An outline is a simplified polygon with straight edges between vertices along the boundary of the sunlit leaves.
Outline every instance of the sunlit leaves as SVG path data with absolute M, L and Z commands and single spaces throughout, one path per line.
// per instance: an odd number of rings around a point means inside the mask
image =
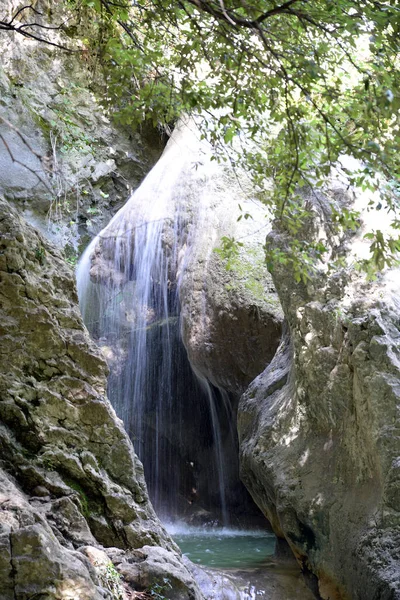
M 361 261 L 360 265 L 366 271 L 370 278 L 373 278 L 376 274 L 376 270 L 382 270 L 386 267 L 390 267 L 399 264 L 400 238 L 394 238 L 391 236 L 385 236 L 380 229 L 375 231 L 364 234 L 364 238 L 371 241 L 370 250 L 371 254 L 371 258 L 368 260 Z
M 226 262 L 226 266 L 227 270 L 231 270 L 234 260 L 239 256 L 240 252 L 240 248 L 243 248 L 243 243 L 236 239 L 232 236 L 222 236 L 220 242 L 220 246 L 215 249 L 215 252 L 221 256 Z
M 293 1 L 285 10 L 286 3 L 256 0 L 250 3 L 233 0 L 179 0 L 122 0 L 112 3 L 107 0 L 79 0 L 91 13 L 100 33 L 92 39 L 92 52 L 99 52 L 107 83 L 105 105 L 114 107 L 114 115 L 125 124 L 136 125 L 145 120 L 162 125 L 173 123 L 182 113 L 195 112 L 205 115 L 203 134 L 211 141 L 220 160 L 226 159 L 226 146 L 230 147 L 230 160 L 236 164 L 241 163 L 252 176 L 259 196 L 268 206 L 282 227 L 292 234 L 300 231 L 309 216 L 301 200 L 301 190 L 311 188 L 323 194 L 332 169 L 344 153 L 359 160 L 360 167 L 347 172 L 351 185 L 379 192 L 384 210 L 390 210 L 394 220 L 399 200 L 400 146 L 400 98 L 399 51 L 400 11 L 395 2 L 336 0 Z M 323 255 L 322 249 L 311 247 L 291 248 L 300 274 L 302 261 L 305 274 L 315 259 Z M 397 246 L 376 241 L 370 255 L 378 268 L 387 264 L 381 253 L 395 254 Z M 335 208 L 333 215 L 338 227 L 352 229 L 358 225 L 358 216 Z M 225 241 L 226 252 L 233 252 L 234 245 Z M 265 179 L 273 182 L 273 186 L 265 187 Z

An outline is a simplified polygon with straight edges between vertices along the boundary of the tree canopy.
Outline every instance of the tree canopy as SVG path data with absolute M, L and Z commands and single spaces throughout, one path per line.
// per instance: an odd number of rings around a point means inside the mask
M 400 228 L 397 211 L 400 194 L 399 46 L 400 34 L 400 8 L 396 0 L 377 1 L 373 0 L 183 0 L 64 0 L 80 19 L 90 23 L 84 43 L 87 50 L 101 59 L 107 83 L 105 103 L 117 107 L 116 117 L 125 124 L 137 124 L 146 119 L 167 128 L 183 113 L 202 114 L 204 121 L 203 133 L 216 146 L 216 155 L 235 162 L 241 162 L 251 174 L 263 200 L 283 226 L 294 232 L 302 226 L 307 210 L 301 199 L 301 188 L 310 187 L 324 191 L 332 169 L 344 153 L 357 158 L 361 167 L 348 173 L 351 185 L 380 190 L 380 201 L 376 208 L 389 211 L 394 230 Z M 393 262 L 400 245 L 398 237 L 384 237 L 381 232 L 373 232 L 371 238 L 372 264 L 379 269 Z M 343 207 L 334 217 L 342 227 L 357 227 L 357 213 Z M 312 249 L 292 249 L 300 266 L 310 252 L 318 258 L 325 250 L 317 242 Z M 221 141 L 233 151 L 218 153 Z M 272 189 L 265 190 L 265 180 L 273 181 Z M 240 139 L 251 141 L 241 147 Z

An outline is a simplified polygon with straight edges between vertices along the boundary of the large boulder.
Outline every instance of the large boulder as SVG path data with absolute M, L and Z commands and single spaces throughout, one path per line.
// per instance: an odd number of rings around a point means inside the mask
M 400 404 L 399 313 L 400 271 L 392 270 L 381 275 L 374 281 L 367 281 L 364 275 L 350 266 L 351 258 L 369 251 L 363 240 L 364 227 L 354 236 L 345 236 L 339 243 L 330 237 L 330 222 L 310 199 L 309 208 L 315 213 L 308 229 L 309 241 L 323 231 L 332 252 L 307 284 L 297 282 L 288 268 L 276 267 L 273 276 L 290 329 L 274 359 L 262 374 L 255 379 L 241 399 L 239 410 L 239 426 L 242 478 L 259 506 L 271 522 L 277 535 L 286 539 L 318 593 L 325 599 L 386 600 L 400 598 L 400 496 L 399 483 L 400 447 L 399 408 Z M 290 236 L 276 229 L 269 241 L 282 251 L 288 251 Z M 328 268 L 336 253 L 345 258 L 349 266 L 338 270 Z M 332 197 L 347 202 L 343 186 L 336 184 Z M 384 227 L 378 216 L 374 213 L 374 227 Z
M 183 274 L 180 291 L 183 340 L 191 363 L 198 372 L 215 386 L 227 391 L 237 399 L 252 381 L 272 359 L 278 346 L 282 332 L 283 314 L 277 293 L 265 263 L 264 251 L 257 226 L 253 225 L 253 232 L 232 220 L 229 224 L 219 221 L 222 212 L 229 210 L 225 204 L 209 215 L 206 226 L 201 232 L 202 239 L 197 247 Z M 239 239 L 245 238 L 235 257 L 228 260 L 213 250 L 219 244 L 223 233 Z M 250 209 L 255 217 L 254 222 L 259 224 L 262 208 L 252 205 Z M 241 215 L 232 210 L 237 219 Z M 208 240 L 208 244 L 204 244 L 204 238 Z M 213 233 L 215 239 L 209 239 Z
M 181 558 L 175 553 L 159 547 L 144 546 L 143 548 L 132 553 L 129 562 L 124 562 L 118 565 L 120 571 L 125 581 L 132 582 L 135 587 L 140 590 L 150 590 L 151 595 L 170 600 L 202 600 L 202 595 L 190 572 L 183 563 Z
M 76 549 L 83 545 L 111 546 L 126 550 L 145 546 L 160 546 L 176 555 L 175 562 L 180 560 L 177 548 L 159 522 L 149 502 L 141 464 L 135 454 L 131 443 L 105 394 L 107 366 L 100 352 L 91 340 L 81 320 L 73 274 L 56 249 L 20 217 L 6 201 L 0 199 L 0 422 L 0 536 L 2 547 L 0 568 L 2 584 L 0 595 L 2 600 L 24 600 L 44 593 L 48 599 L 77 597 L 96 599 L 109 596 L 102 592 L 87 560 Z

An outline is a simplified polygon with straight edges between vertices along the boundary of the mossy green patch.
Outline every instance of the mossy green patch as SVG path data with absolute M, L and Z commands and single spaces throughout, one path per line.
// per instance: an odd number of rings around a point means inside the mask
M 89 498 L 81 485 L 77 481 L 70 478 L 64 476 L 63 479 L 65 483 L 69 487 L 73 490 L 77 492 L 81 506 L 83 517 L 88 518 L 92 511 L 90 506 L 91 502 Z
M 229 291 L 234 289 L 241 285 L 250 292 L 253 298 L 263 303 L 266 299 L 265 279 L 269 277 L 265 263 L 264 256 L 262 249 L 250 247 L 251 248 L 244 248 L 240 253 L 235 256 L 230 258 L 228 270 L 232 273 L 233 276 L 230 282 L 224 288 Z

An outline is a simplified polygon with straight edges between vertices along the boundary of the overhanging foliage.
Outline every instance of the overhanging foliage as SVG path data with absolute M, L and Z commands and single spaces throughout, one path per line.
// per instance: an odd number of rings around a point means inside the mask
M 380 191 L 379 207 L 389 212 L 393 227 L 398 228 L 397 208 L 400 192 L 399 175 L 400 171 L 399 70 L 400 9 L 395 0 L 381 2 L 370 0 L 289 0 L 282 2 L 259 0 L 179 0 L 65 0 L 72 11 L 89 24 L 85 48 L 100 58 L 106 74 L 107 88 L 105 104 L 117 107 L 117 118 L 128 125 L 151 119 L 155 125 L 169 126 L 183 113 L 201 113 L 205 119 L 204 133 L 216 147 L 216 155 L 244 164 L 251 174 L 263 200 L 283 227 L 292 233 L 298 232 L 309 214 L 300 190 L 305 187 L 324 191 L 332 169 L 344 153 L 356 158 L 361 166 L 348 174 L 350 184 Z M 396 236 L 386 239 L 379 230 L 371 235 L 372 268 L 392 264 L 400 244 Z M 307 277 L 311 257 L 318 258 L 324 253 L 324 248 L 318 241 L 313 247 L 292 247 L 300 278 Z M 338 224 L 346 228 L 357 227 L 357 213 L 342 207 L 334 216 Z M 220 142 L 233 148 L 231 152 L 218 153 Z M 265 180 L 273 181 L 273 187 L 265 190 Z M 240 139 L 248 142 L 241 148 Z

